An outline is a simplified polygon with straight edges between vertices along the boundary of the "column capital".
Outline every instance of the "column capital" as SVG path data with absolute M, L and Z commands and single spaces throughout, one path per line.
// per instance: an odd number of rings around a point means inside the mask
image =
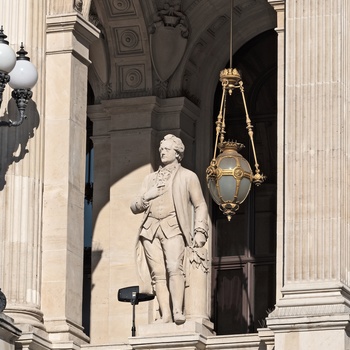
M 271 5 L 272 6 L 273 6 L 276 11 L 284 11 L 285 5 L 285 0 L 268 0 L 268 1 Z
M 50 55 L 72 53 L 82 57 L 86 61 L 86 65 L 90 65 L 89 56 L 89 47 L 91 43 L 99 38 L 100 31 L 91 23 L 77 13 L 67 13 L 69 14 L 52 15 L 47 17 L 46 23 L 47 25 L 47 54 Z
M 285 28 L 284 20 L 285 22 L 285 0 L 268 0 L 268 1 L 272 7 L 273 7 L 277 14 L 277 26 L 275 29 L 277 33 L 283 33 Z

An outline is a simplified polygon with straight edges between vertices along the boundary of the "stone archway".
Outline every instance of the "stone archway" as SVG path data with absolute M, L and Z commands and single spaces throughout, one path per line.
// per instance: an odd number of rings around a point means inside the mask
M 135 191 L 136 182 L 156 164 L 155 144 L 160 133 L 170 127 L 185 136 L 189 145 L 190 155 L 186 157 L 201 179 L 204 187 L 205 169 L 211 157 L 210 145 L 212 126 L 213 98 L 220 70 L 224 67 L 229 57 L 229 23 L 228 19 L 229 5 L 223 0 L 214 4 L 208 1 L 198 3 L 184 4 L 183 11 L 188 18 L 191 28 L 186 50 L 181 61 L 173 75 L 164 83 L 165 95 L 158 95 L 159 80 L 153 69 L 150 56 L 145 53 L 149 48 L 148 26 L 153 23 L 154 7 L 148 2 L 128 2 L 129 6 L 124 7 L 122 11 L 109 2 L 94 9 L 104 36 L 106 48 L 102 67 L 90 67 L 90 83 L 95 95 L 95 105 L 89 107 L 96 131 L 94 138 L 98 158 L 99 180 L 96 190 L 99 194 L 94 206 L 95 228 L 95 248 L 100 260 L 95 275 L 93 316 L 96 320 L 108 319 L 111 326 L 101 328 L 102 323 L 97 321 L 91 334 L 91 341 L 96 344 L 105 339 L 112 341 L 119 341 L 129 333 L 129 324 L 125 324 L 120 315 L 126 313 L 128 309 L 120 305 L 113 299 L 119 284 L 123 287 L 135 282 L 133 270 L 134 266 L 132 246 L 137 229 L 133 218 L 128 216 L 128 195 L 124 189 L 129 184 L 131 191 Z M 275 26 L 274 12 L 268 3 L 251 1 L 247 2 L 242 1 L 237 4 L 236 10 L 239 21 L 239 37 L 235 49 L 254 36 Z M 127 75 L 122 76 L 124 66 L 129 65 L 131 70 L 140 72 L 140 61 L 146 67 L 145 74 L 137 74 L 144 83 L 142 89 L 123 87 Z M 122 32 L 131 35 L 132 31 L 139 34 L 138 38 L 142 38 L 142 43 L 133 36 L 129 40 L 133 42 L 129 49 L 118 46 L 117 38 L 122 38 Z M 139 316 L 142 321 L 149 319 L 148 310 L 139 306 Z M 122 241 L 122 237 L 129 237 L 133 242 Z M 121 330 L 120 335 L 113 332 L 116 327 Z M 255 27 L 249 26 L 252 22 L 256 23 Z

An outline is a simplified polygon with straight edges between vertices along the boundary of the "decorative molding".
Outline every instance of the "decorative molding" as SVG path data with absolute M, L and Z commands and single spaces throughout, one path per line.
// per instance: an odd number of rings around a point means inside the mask
M 43 315 L 43 313 L 38 307 L 33 304 L 27 304 L 29 305 L 23 304 L 24 305 L 17 304 L 13 304 L 9 302 L 6 311 L 6 315 L 12 318 L 16 321 L 16 324 L 29 324 L 41 330 L 45 330 Z
M 82 13 L 83 5 L 83 0 L 74 0 L 74 4 L 73 6 L 74 10 L 80 13 Z
M 92 1 L 89 14 L 89 22 L 98 27 L 102 26 L 102 24 L 98 16 L 95 4 Z
M 118 27 L 114 28 L 114 32 L 116 44 L 117 55 L 141 54 L 144 52 L 141 39 L 140 41 L 141 34 L 139 26 L 131 26 L 129 27 Z
M 174 28 L 178 26 L 181 28 L 181 34 L 183 38 L 188 38 L 189 34 L 189 23 L 187 17 L 181 10 L 181 0 L 165 0 L 162 8 L 158 8 L 158 11 L 155 19 L 150 29 L 150 33 L 154 34 L 158 26 L 172 27 Z
M 215 37 L 217 32 L 228 22 L 231 20 L 226 16 L 224 14 L 223 16 L 219 16 L 212 25 L 208 28 L 207 32 L 213 37 Z
M 121 92 L 128 92 L 137 90 L 138 91 L 145 91 L 146 86 L 145 79 L 145 64 L 139 64 L 137 65 L 129 65 L 119 66 L 119 72 L 120 80 L 121 84 L 120 89 Z
M 159 79 L 156 78 L 155 80 L 155 84 L 156 94 L 158 97 L 163 99 L 167 97 L 167 95 L 168 81 L 163 81 Z
M 189 56 L 189 60 L 196 68 L 197 66 L 197 58 L 202 56 L 204 51 L 204 50 L 207 45 L 207 41 L 206 43 L 203 39 L 200 39 L 193 47 L 192 53 L 190 57 Z
M 152 89 L 147 89 L 143 90 L 134 90 L 118 92 L 112 92 L 109 94 L 104 94 L 100 96 L 96 99 L 96 102 L 101 103 L 104 101 L 118 99 L 124 99 L 140 97 L 146 97 L 153 96 L 153 92 Z
M 47 35 L 54 34 L 62 35 L 65 32 L 70 32 L 74 33 L 75 38 L 81 43 L 87 47 L 95 40 L 99 37 L 99 31 L 94 25 L 83 18 L 80 14 L 76 13 L 70 13 L 70 14 L 47 16 Z M 64 40 L 61 46 L 57 46 L 57 42 L 55 40 L 55 44 L 49 45 L 48 46 L 46 54 L 57 54 L 64 51 L 68 46 Z M 70 47 L 66 50 L 72 50 Z
M 129 16 L 133 15 L 132 16 L 136 15 L 136 11 L 132 1 L 130 0 L 109 0 L 106 2 L 109 9 L 110 10 L 106 12 L 109 14 L 111 18 Z
M 187 40 L 189 36 L 189 23 L 187 17 L 181 10 L 181 0 L 165 0 L 161 7 L 159 8 L 154 21 L 150 28 L 150 48 L 153 67 L 158 77 L 162 81 L 166 81 L 174 74 L 182 59 L 186 50 L 187 44 Z
M 349 314 L 350 310 L 349 306 L 342 304 L 331 304 L 329 305 L 312 305 L 298 306 L 278 307 L 270 314 L 272 318 L 280 317 L 301 316 L 318 316 L 322 315 L 341 314 Z
M 97 27 L 101 24 L 100 20 L 97 15 L 98 14 L 90 14 L 89 17 L 89 22 L 96 26 Z
M 271 5 L 272 6 L 273 6 L 276 11 L 284 11 L 285 5 L 285 0 L 268 0 L 268 1 Z

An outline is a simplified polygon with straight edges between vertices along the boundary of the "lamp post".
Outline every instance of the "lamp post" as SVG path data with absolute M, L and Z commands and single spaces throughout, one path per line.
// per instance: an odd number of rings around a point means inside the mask
M 27 57 L 28 52 L 24 50 L 23 42 L 18 52 L 17 50 L 17 56 L 11 48 L 8 41 L 4 39 L 8 37 L 3 33 L 3 28 L 1 25 L 0 34 L 0 107 L 3 99 L 3 93 L 7 84 L 13 89 L 12 96 L 16 102 L 17 107 L 19 111 L 19 118 L 16 120 L 0 121 L 0 126 L 20 126 L 25 118 L 26 120 L 25 110 L 29 101 L 32 97 L 32 93 L 31 89 L 35 86 L 38 78 L 37 68 L 30 62 L 30 57 Z

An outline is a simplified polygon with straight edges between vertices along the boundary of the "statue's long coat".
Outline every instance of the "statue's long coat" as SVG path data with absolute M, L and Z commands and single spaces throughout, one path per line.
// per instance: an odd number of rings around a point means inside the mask
M 193 234 L 198 228 L 208 233 L 208 212 L 206 203 L 204 199 L 199 180 L 195 173 L 179 165 L 173 178 L 172 189 L 172 195 L 177 218 L 180 228 L 184 235 L 187 247 L 192 245 Z M 139 234 L 141 232 L 143 225 L 149 214 L 149 206 L 147 209 L 143 208 L 141 204 L 142 203 L 141 196 L 148 191 L 151 187 L 155 185 L 157 178 L 157 172 L 153 172 L 144 179 L 139 196 L 131 204 L 130 208 L 134 214 L 144 212 L 144 216 L 140 226 Z M 144 261 L 142 245 L 140 244 L 138 239 L 137 250 L 137 257 L 140 276 L 144 281 L 145 277 L 145 272 L 143 266 L 145 262 Z
M 206 203 L 204 199 L 198 177 L 195 173 L 179 165 L 179 166 L 174 176 L 172 186 L 172 195 L 178 221 L 180 228 L 185 237 L 187 245 L 191 245 L 192 235 L 192 227 L 195 229 L 201 229 L 207 232 L 208 230 L 208 213 Z M 147 176 L 143 182 L 139 197 L 137 197 L 135 201 L 131 203 L 131 211 L 136 214 L 144 211 L 144 216 L 140 227 L 140 231 L 149 214 L 149 207 L 145 210 L 141 205 L 141 197 L 148 190 L 155 185 L 157 178 L 157 172 L 153 172 Z M 194 226 L 192 226 L 192 206 L 194 210 Z

